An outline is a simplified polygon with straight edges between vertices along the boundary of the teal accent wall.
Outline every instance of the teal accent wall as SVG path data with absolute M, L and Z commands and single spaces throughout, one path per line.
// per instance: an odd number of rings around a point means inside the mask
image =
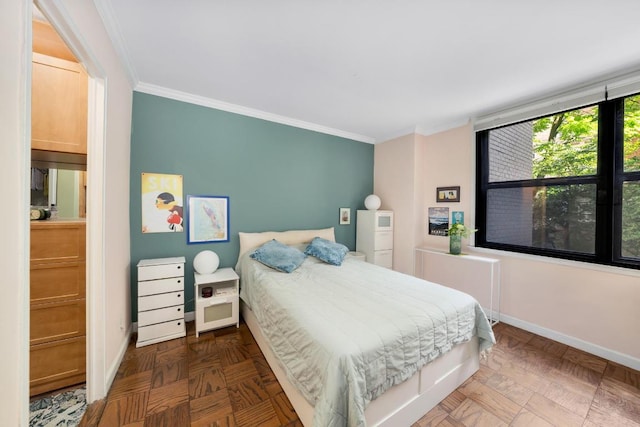
M 336 240 L 355 250 L 356 228 L 356 209 L 364 209 L 364 198 L 373 191 L 374 146 L 369 144 L 147 94 L 134 92 L 132 118 L 130 210 L 132 307 L 132 319 L 137 322 L 137 262 L 141 259 L 185 256 L 185 312 L 193 311 L 193 257 L 202 250 L 213 250 L 220 257 L 220 267 L 235 267 L 239 248 L 238 232 L 275 231 L 335 227 Z M 141 233 L 141 176 L 143 172 L 183 175 L 184 219 L 187 215 L 186 199 L 188 195 L 229 196 L 230 242 L 187 244 L 187 231 L 176 233 Z M 351 225 L 339 225 L 339 210 L 342 206 L 351 208 Z

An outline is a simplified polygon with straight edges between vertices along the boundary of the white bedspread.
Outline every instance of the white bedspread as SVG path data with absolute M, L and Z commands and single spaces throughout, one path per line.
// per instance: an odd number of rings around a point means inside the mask
M 289 274 L 275 271 L 251 259 L 245 253 L 238 264 L 238 271 L 241 277 L 241 298 L 253 311 L 267 340 L 291 381 L 314 407 L 314 426 L 365 426 L 364 411 L 369 402 L 391 387 L 409 378 L 424 365 L 475 335 L 479 337 L 480 352 L 489 348 L 495 341 L 489 322 L 476 300 L 464 293 L 352 258 L 347 258 L 341 267 L 331 266 L 309 256 L 300 268 Z

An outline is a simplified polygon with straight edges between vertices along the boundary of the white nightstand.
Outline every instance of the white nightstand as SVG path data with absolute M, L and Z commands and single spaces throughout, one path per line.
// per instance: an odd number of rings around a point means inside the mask
M 198 337 L 200 332 L 228 326 L 234 324 L 239 328 L 239 277 L 232 268 L 222 268 L 211 274 L 202 275 L 198 273 L 194 273 L 195 279 L 195 301 L 196 337 Z M 211 288 L 211 297 L 203 297 L 203 289 Z

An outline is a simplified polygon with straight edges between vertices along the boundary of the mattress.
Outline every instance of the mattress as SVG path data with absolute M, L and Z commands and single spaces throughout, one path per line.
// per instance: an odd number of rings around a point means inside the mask
M 241 278 L 241 297 L 253 312 L 267 341 L 290 380 L 314 408 L 314 426 L 365 426 L 364 410 L 371 401 L 393 386 L 409 378 L 423 366 L 449 351 L 454 346 L 478 335 L 480 351 L 488 349 L 495 341 L 489 322 L 477 301 L 467 294 L 349 257 L 339 266 L 330 265 L 308 256 L 300 267 L 291 273 L 278 272 L 252 259 L 245 253 L 239 260 L 237 268 Z

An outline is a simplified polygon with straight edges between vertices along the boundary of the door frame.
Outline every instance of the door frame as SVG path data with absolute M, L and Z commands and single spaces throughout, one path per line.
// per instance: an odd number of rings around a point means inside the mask
M 87 72 L 89 79 L 88 86 L 87 180 L 86 251 L 86 333 L 87 337 L 86 366 L 87 403 L 93 402 L 106 396 L 108 390 L 105 355 L 105 298 L 104 245 L 105 241 L 104 224 L 105 206 L 104 202 L 106 119 L 106 74 L 96 58 L 84 41 L 78 29 L 67 12 L 61 0 L 34 0 L 33 2 L 45 16 Z M 33 32 L 29 27 L 29 36 Z M 24 339 L 28 342 L 28 334 Z M 28 119 L 30 128 L 30 113 Z M 29 376 L 26 380 L 28 386 Z

